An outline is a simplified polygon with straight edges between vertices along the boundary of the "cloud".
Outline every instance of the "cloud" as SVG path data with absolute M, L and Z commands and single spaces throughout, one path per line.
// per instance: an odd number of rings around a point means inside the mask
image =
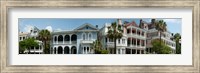
M 24 32 L 31 32 L 29 31 L 35 27 L 30 25 L 29 25 L 25 25 L 24 30 L 23 28 Z
M 54 31 L 61 31 L 63 29 L 58 28 Z
M 181 24 L 181 19 L 162 19 L 167 23 L 172 23 L 177 24 Z
M 48 26 L 44 29 L 50 30 L 48 31 L 52 32 L 52 30 L 53 30 L 51 26 Z

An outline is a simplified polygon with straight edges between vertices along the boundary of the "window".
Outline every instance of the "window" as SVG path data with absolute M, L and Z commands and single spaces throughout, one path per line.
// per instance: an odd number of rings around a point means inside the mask
M 122 39 L 122 44 L 125 44 L 125 39 Z
M 127 29 L 127 34 L 131 33 L 130 32 L 130 29 Z
M 86 51 L 89 52 L 89 48 L 88 46 Z
M 36 49 L 37 51 L 39 48 L 39 46 L 37 46 Z
M 113 42 L 113 39 L 109 39 L 109 42 Z
M 93 39 L 92 38 L 92 34 L 90 32 L 89 34 L 89 40 Z
M 37 33 L 37 31 L 34 31 L 34 33 Z
M 120 49 L 118 49 L 118 54 L 120 54 Z
M 23 41 L 25 38 L 26 37 L 23 37 Z
M 118 39 L 118 44 L 120 44 L 120 39 Z
M 23 37 L 20 37 L 20 41 L 22 38 Z
M 107 38 L 105 38 L 105 42 L 107 43 Z
M 84 41 L 85 39 L 86 41 L 86 34 L 84 32 L 82 37 Z

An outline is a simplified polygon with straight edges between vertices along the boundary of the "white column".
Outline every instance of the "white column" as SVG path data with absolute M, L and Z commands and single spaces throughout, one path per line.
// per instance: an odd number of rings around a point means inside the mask
M 34 48 L 34 55 L 35 53 L 35 46 Z
M 63 49 L 63 55 L 64 53 L 64 47 Z
M 58 45 L 58 36 L 56 36 L 57 38 L 56 37 L 57 41 L 56 39 Z
M 132 55 L 133 53 L 132 52 L 132 48 L 130 48 L 131 52 Z
M 53 46 L 52 53 L 53 55 L 54 53 L 54 48 Z
M 56 54 L 58 54 L 58 48 L 56 48 Z
M 142 49 L 141 51 L 140 49 L 140 55 L 141 53 Z
M 130 43 L 131 48 L 132 46 L 132 38 L 131 36 Z
M 118 54 L 118 49 L 116 49 L 116 54 Z
M 137 34 L 137 28 L 135 29 L 136 31 L 136 36 Z
M 64 39 L 65 39 L 64 35 L 62 35 L 63 37 L 63 45 L 64 43 Z
M 135 55 L 136 53 L 137 55 L 137 48 L 135 49 L 136 51 Z
M 86 54 L 88 54 L 88 47 L 86 47 Z
M 83 55 L 84 53 L 84 47 L 81 46 L 82 52 Z
M 71 34 L 68 36 L 70 37 L 69 40 L 70 42 L 69 43 L 71 44 Z
M 132 30 L 133 30 L 131 26 L 131 30 L 130 28 L 131 32 L 130 32 L 132 36 Z
M 90 46 L 89 48 L 89 55 L 90 53 Z
M 71 49 L 72 51 L 71 47 L 73 46 L 69 47 L 69 54 L 71 54 Z
M 142 41 L 140 39 L 140 46 L 141 48 L 141 43 Z
M 137 47 L 137 38 L 135 38 L 136 40 L 136 49 Z

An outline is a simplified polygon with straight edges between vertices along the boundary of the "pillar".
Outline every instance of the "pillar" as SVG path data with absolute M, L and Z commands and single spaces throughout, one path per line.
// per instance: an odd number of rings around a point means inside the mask
M 137 47 L 137 37 L 136 39 L 136 49 Z
M 82 54 L 84 54 L 84 47 L 82 47 Z
M 137 28 L 136 30 L 136 36 L 137 34 Z
M 35 53 L 35 46 L 34 48 L 34 55 Z
M 56 37 L 57 41 L 56 39 L 58 45 L 58 36 L 56 36 L 57 38 Z
M 132 46 L 132 38 L 131 36 L 130 43 L 131 48 Z
M 71 44 L 72 43 L 71 40 L 71 33 L 69 36 L 69 43 Z
M 141 51 L 142 51 L 140 48 L 140 53 L 141 55 Z
M 58 48 L 56 48 L 56 54 L 58 54 Z
M 132 31 L 132 27 L 130 30 L 131 36 L 133 34 Z
M 53 46 L 52 53 L 53 55 L 54 53 L 54 48 Z
M 133 53 L 132 52 L 132 48 L 130 48 L 131 52 L 132 55 Z
M 64 39 L 65 39 L 64 35 L 62 35 L 63 37 L 63 45 L 64 43 Z
M 136 52 L 135 54 L 137 54 L 137 48 L 136 50 L 135 48 Z
M 64 53 L 64 47 L 63 49 L 63 55 Z

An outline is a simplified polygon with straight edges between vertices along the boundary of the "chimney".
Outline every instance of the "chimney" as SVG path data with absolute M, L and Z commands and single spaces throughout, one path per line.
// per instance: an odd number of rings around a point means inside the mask
M 96 25 L 96 28 L 98 28 L 98 25 Z
M 118 24 L 121 25 L 122 25 L 122 20 L 121 19 L 117 19 Z
M 155 19 L 152 19 L 151 22 L 153 25 L 155 23 Z

